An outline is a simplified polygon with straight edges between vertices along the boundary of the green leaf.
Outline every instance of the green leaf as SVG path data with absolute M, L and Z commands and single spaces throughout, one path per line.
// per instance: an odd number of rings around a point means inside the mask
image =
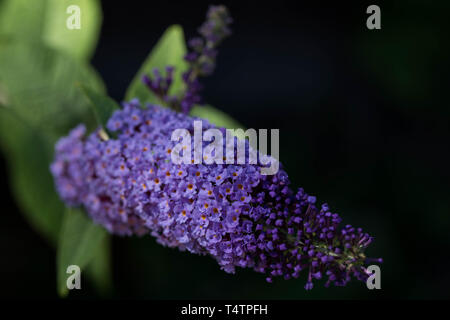
M 61 296 L 66 296 L 68 292 L 66 283 L 68 275 L 66 272 L 68 266 L 73 265 L 77 265 L 81 270 L 81 276 L 83 277 L 84 268 L 98 255 L 98 251 L 107 234 L 106 230 L 95 224 L 91 221 L 81 209 L 66 209 L 60 235 L 57 251 L 57 255 L 58 291 Z
M 19 0 L 3 0 L 0 9 L 0 31 L 2 34 L 17 35 L 24 39 L 35 41 L 40 39 L 44 29 L 46 1 L 39 0 L 35 1 Z
M 154 47 L 150 54 L 143 64 L 131 83 L 126 93 L 125 98 L 127 101 L 137 97 L 142 103 L 161 103 L 157 97 L 143 84 L 141 80 L 143 75 L 152 73 L 154 68 L 158 68 L 163 73 L 166 66 L 171 66 L 175 67 L 174 74 L 174 80 L 171 86 L 170 94 L 178 94 L 183 90 L 184 85 L 180 75 L 187 70 L 188 65 L 183 58 L 186 53 L 186 49 L 183 31 L 181 26 L 177 25 L 172 25 L 167 29 Z
M 52 158 L 54 137 L 49 137 L 27 125 L 17 117 L 11 109 L 3 106 L 0 111 L 0 145 L 7 161 L 11 191 L 15 199 L 31 226 L 52 244 L 56 246 L 59 237 L 65 209 L 54 188 L 54 183 L 49 170 L 49 164 Z M 101 295 L 106 296 L 111 292 L 110 239 L 105 237 L 95 250 L 94 257 L 87 267 L 87 275 Z
M 99 0 L 33 0 L 4 0 L 0 8 L 0 33 L 12 35 L 15 37 L 28 41 L 43 42 L 52 47 L 63 51 L 79 59 L 88 60 L 94 52 L 99 36 L 102 19 L 102 14 Z M 80 29 L 69 29 L 66 22 L 72 14 L 67 13 L 67 8 L 71 5 L 77 5 L 80 9 Z
M 103 83 L 93 68 L 87 64 L 76 60 L 65 54 L 42 44 L 11 40 L 0 39 L 0 96 L 7 100 L 7 105 L 13 109 L 16 114 L 28 124 L 36 128 L 51 132 L 59 136 L 67 134 L 68 129 L 81 122 L 85 122 L 89 125 L 94 123 L 93 115 L 90 111 L 88 103 L 82 93 L 74 84 L 80 82 L 88 85 L 100 93 L 105 91 Z
M 113 288 L 112 281 L 111 258 L 111 238 L 109 235 L 105 237 L 97 248 L 97 250 L 92 261 L 88 264 L 87 269 L 88 276 L 96 289 L 101 296 L 106 297 L 110 296 Z
M 244 126 L 234 119 L 227 114 L 209 105 L 205 105 L 201 106 L 196 105 L 191 109 L 190 115 L 208 120 L 211 123 L 219 127 L 230 129 L 239 129 L 237 128 L 245 129 Z M 244 137 L 237 134 L 238 138 L 242 138 Z
M 83 80 L 100 90 L 104 89 L 102 81 L 89 66 L 55 50 L 39 44 L 0 39 L 0 97 L 2 105 L 0 111 L 0 143 L 8 163 L 10 184 L 16 202 L 33 228 L 55 244 L 64 208 L 55 191 L 49 167 L 53 154 L 53 146 L 58 136 L 67 134 L 68 130 L 83 121 L 89 124 L 94 122 L 85 97 L 72 83 Z
M 27 125 L 9 108 L 0 107 L 0 145 L 7 161 L 10 186 L 17 204 L 26 217 L 32 227 L 52 243 L 56 243 L 63 214 L 64 208 L 55 191 L 53 179 L 49 170 L 49 165 L 52 158 L 54 137 L 49 137 Z
M 96 92 L 87 86 L 82 84 L 79 85 L 81 89 L 86 96 L 90 102 L 91 106 L 93 109 L 98 124 L 104 128 L 106 128 L 107 123 L 109 119 L 114 111 L 120 108 L 118 104 L 114 100 L 108 96 Z

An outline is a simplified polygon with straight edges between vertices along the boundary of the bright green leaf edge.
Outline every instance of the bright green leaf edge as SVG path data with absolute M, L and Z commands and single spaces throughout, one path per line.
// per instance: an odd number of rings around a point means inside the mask
M 183 72 L 187 71 L 188 65 L 184 60 L 184 56 L 187 50 L 185 43 L 183 30 L 181 26 L 177 25 L 172 25 L 167 29 L 153 48 L 151 52 L 144 62 L 132 81 L 125 94 L 125 99 L 128 101 L 134 98 L 138 98 L 142 104 L 151 103 L 160 104 L 164 105 L 142 82 L 143 75 L 152 73 L 155 68 L 164 74 L 166 65 L 175 67 L 173 76 L 174 80 L 171 86 L 170 94 L 178 94 L 184 89 L 184 84 L 181 77 Z
M 88 61 L 92 56 L 94 52 L 99 38 L 101 26 L 103 18 L 102 14 L 101 5 L 99 0 L 26 0 L 3 0 L 0 4 L 0 33 L 10 35 L 26 41 L 42 42 L 54 48 L 65 52 L 80 60 Z M 73 4 L 80 8 L 80 29 L 69 29 L 67 26 L 67 21 L 71 16 L 66 9 Z
M 243 125 L 233 118 L 224 112 L 209 105 L 196 106 L 197 105 L 191 110 L 190 115 L 192 116 L 202 118 L 208 120 L 212 124 L 217 125 L 215 126 L 230 129 L 245 129 Z M 240 139 L 244 139 L 244 136 L 239 134 L 235 135 Z
M 89 87 L 83 84 L 78 84 L 81 90 L 89 101 L 94 113 L 97 120 L 97 124 L 103 128 L 111 136 L 115 136 L 111 134 L 113 133 L 107 131 L 106 126 L 109 119 L 115 110 L 121 109 L 118 103 L 107 95 L 104 95 L 95 91 Z
M 84 269 L 93 258 L 98 254 L 96 250 L 101 244 L 107 235 L 106 230 L 99 226 L 92 223 L 92 222 L 81 209 L 67 208 L 63 220 L 62 226 L 60 232 L 57 250 L 57 254 L 58 292 L 62 297 L 67 296 L 68 292 L 66 283 L 68 275 L 66 272 L 68 266 L 73 265 L 77 265 L 81 270 L 82 277 Z

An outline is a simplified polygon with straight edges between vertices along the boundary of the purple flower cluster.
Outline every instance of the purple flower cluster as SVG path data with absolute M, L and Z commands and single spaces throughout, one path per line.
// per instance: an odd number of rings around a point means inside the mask
M 188 44 L 191 50 L 185 57 L 185 60 L 190 63 L 190 73 L 194 73 L 199 76 L 208 76 L 214 71 L 217 52 L 217 46 L 227 37 L 232 34 L 229 25 L 233 22 L 226 7 L 222 5 L 218 6 L 211 6 L 207 13 L 207 19 L 199 29 L 200 37 L 196 37 L 191 39 Z
M 169 95 L 170 84 L 172 83 L 173 68 L 169 66 L 166 72 L 166 77 L 161 76 L 158 70 L 154 70 L 153 78 L 145 74 L 142 79 L 149 89 L 165 103 L 173 109 L 187 114 L 195 104 L 199 104 L 201 100 L 200 92 L 202 88 L 198 78 L 210 75 L 214 71 L 217 52 L 217 47 L 222 41 L 225 38 L 231 34 L 229 27 L 232 21 L 225 6 L 210 6 L 207 15 L 207 19 L 199 29 L 200 37 L 193 38 L 188 42 L 189 48 L 192 50 L 186 54 L 184 58 L 189 64 L 189 69 L 183 73 L 182 78 L 186 87 L 185 92 L 180 96 Z
M 198 254 L 211 255 L 226 272 L 234 272 L 236 267 L 249 267 L 266 274 L 270 283 L 274 277 L 297 278 L 303 270 L 307 275 L 306 289 L 311 289 L 313 279 L 326 278 L 326 284 L 345 285 L 352 276 L 362 280 L 367 279 L 365 249 L 373 239 L 361 230 L 350 226 L 340 227 L 341 217 L 330 211 L 327 205 L 316 206 L 316 198 L 307 194 L 301 188 L 295 193 L 289 186 L 288 176 L 282 168 L 277 174 L 270 176 L 260 174 L 260 165 L 174 164 L 171 160 L 171 153 L 176 143 L 170 140 L 173 131 L 178 128 L 184 128 L 193 133 L 193 121 L 199 119 L 156 106 L 150 105 L 143 109 L 134 99 L 112 115 L 107 125 L 108 130 L 117 133 L 117 139 L 104 140 L 98 130 L 86 137 L 84 126 L 79 126 L 58 142 L 55 148 L 55 159 L 51 167 L 57 189 L 62 199 L 69 205 L 82 205 L 95 222 L 104 226 L 109 232 L 121 235 L 153 235 L 161 244 Z M 214 127 L 203 119 L 203 131 Z

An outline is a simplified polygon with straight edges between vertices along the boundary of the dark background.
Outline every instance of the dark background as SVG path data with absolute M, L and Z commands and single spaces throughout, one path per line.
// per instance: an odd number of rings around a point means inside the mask
M 240 269 L 234 276 L 224 273 L 211 258 L 197 256 L 157 245 L 151 236 L 142 239 L 113 237 L 114 298 L 237 298 L 305 299 L 324 298 L 338 299 L 359 298 L 449 298 L 450 274 L 449 138 L 448 71 L 448 2 L 403 1 L 354 4 L 304 1 L 286 2 L 235 1 L 226 3 L 234 19 L 233 34 L 220 48 L 216 73 L 203 81 L 206 102 L 228 113 L 248 128 L 280 128 L 280 155 L 294 187 L 303 187 L 321 202 L 326 202 L 349 223 L 363 228 L 376 238 L 367 253 L 371 256 L 385 258 L 381 268 L 382 289 L 369 291 L 363 283 L 353 282 L 346 287 L 325 289 L 319 282 L 310 293 L 303 290 L 304 278 L 267 284 L 263 275 Z M 186 38 L 194 36 L 205 15 L 208 1 L 131 1 L 123 2 L 103 1 L 104 20 L 100 42 L 92 62 L 105 80 L 110 96 L 120 101 L 133 76 L 166 27 L 177 22 L 184 27 Z M 11 198 L 6 179 L 2 178 L 0 241 L 1 297 L 56 297 L 54 250 L 28 226 Z M 381 8 L 382 30 L 366 29 L 366 9 L 369 4 L 378 4 Z M 84 289 L 72 297 L 97 297 L 89 282 L 82 281 Z M 5 162 L 0 158 L 1 176 L 6 177 Z

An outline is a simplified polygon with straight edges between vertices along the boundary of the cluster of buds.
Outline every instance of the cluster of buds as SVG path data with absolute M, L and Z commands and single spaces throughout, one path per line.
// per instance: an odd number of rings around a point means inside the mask
M 154 70 L 153 78 L 147 75 L 143 75 L 143 81 L 148 87 L 160 100 L 160 101 L 173 109 L 188 114 L 194 105 L 201 103 L 201 97 L 200 93 L 202 86 L 199 81 L 199 77 L 209 76 L 214 70 L 217 54 L 217 47 L 225 38 L 231 34 L 229 26 L 232 21 L 225 6 L 220 5 L 218 6 L 211 6 L 208 11 L 206 20 L 199 29 L 200 37 L 191 38 L 188 43 L 190 50 L 184 57 L 185 61 L 189 64 L 189 69 L 183 73 L 182 77 L 185 87 L 184 93 L 177 95 L 170 95 L 169 91 L 172 81 L 173 71 L 173 67 L 169 67 L 166 71 L 166 76 L 164 77 L 160 74 L 159 70 Z

